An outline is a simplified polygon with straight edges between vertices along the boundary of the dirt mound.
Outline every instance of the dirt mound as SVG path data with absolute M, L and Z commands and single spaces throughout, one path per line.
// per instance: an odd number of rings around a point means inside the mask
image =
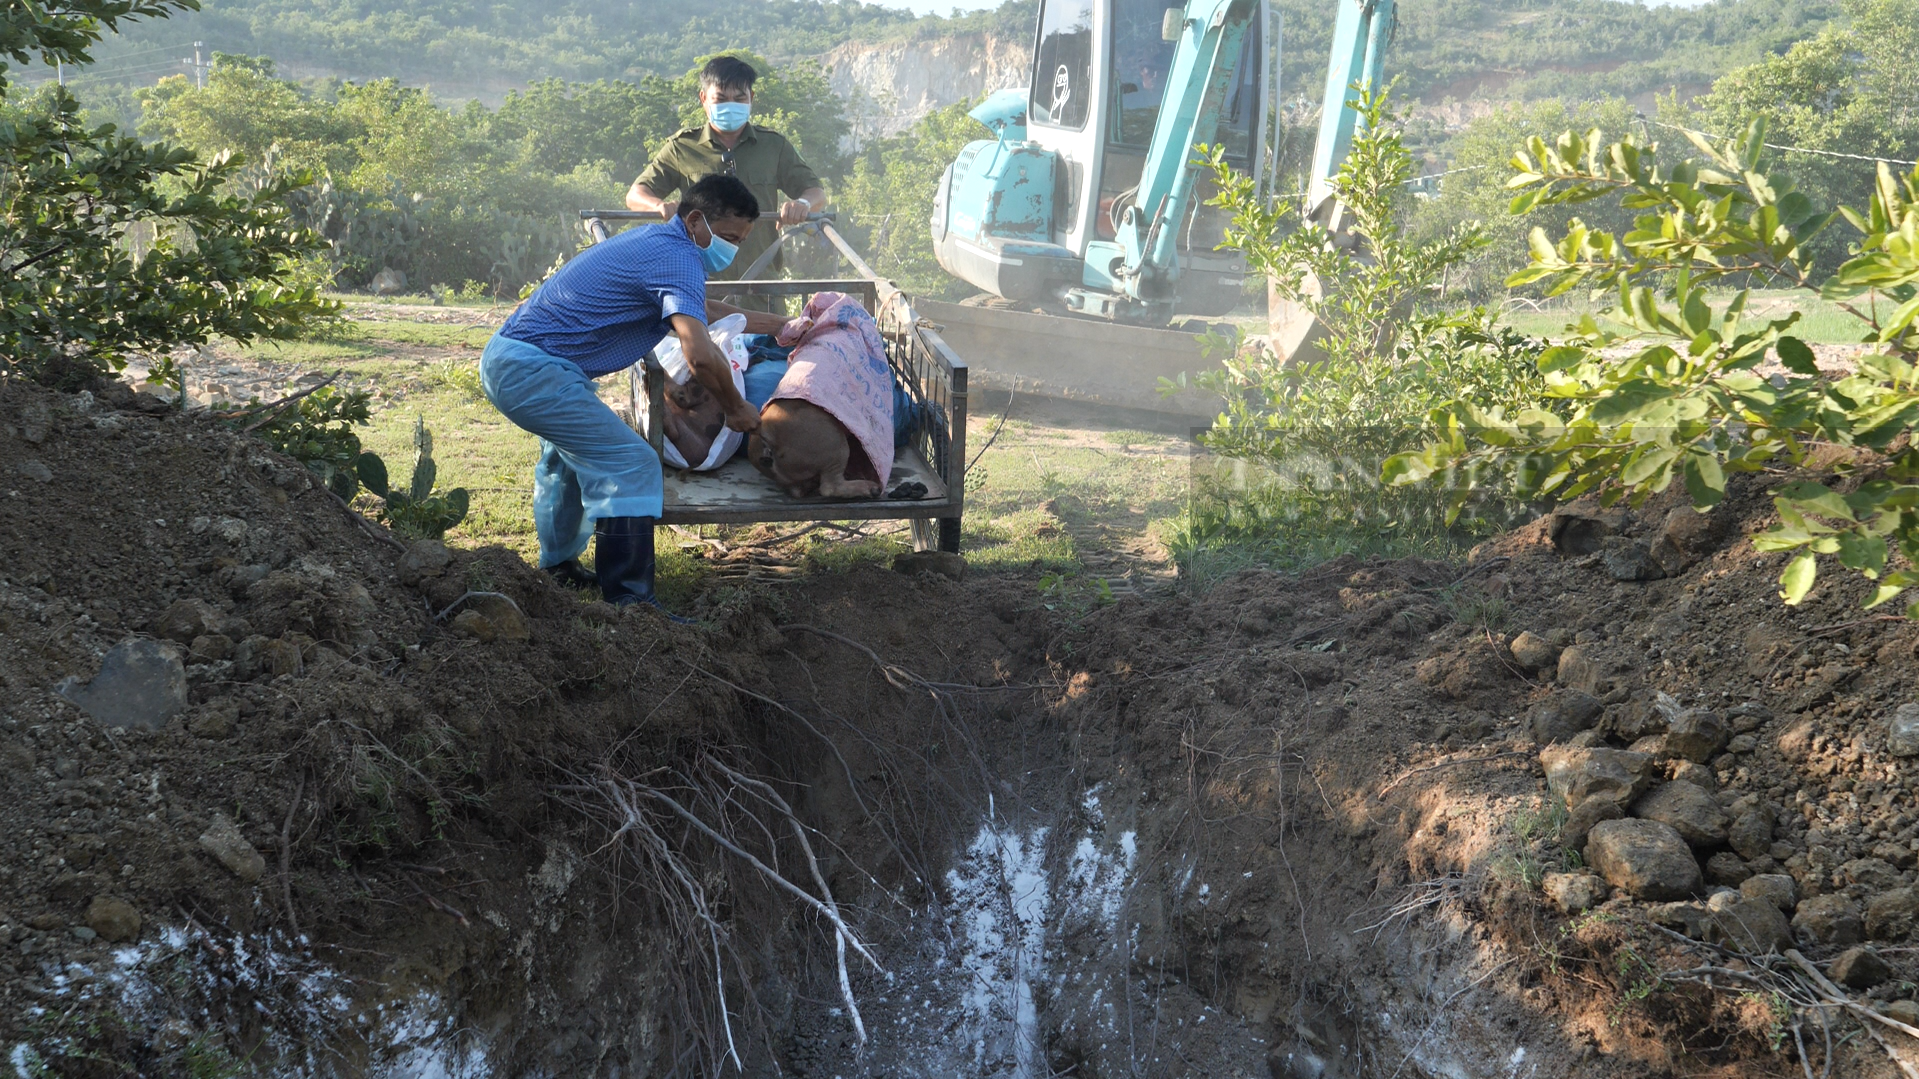
M 1248 572 L 1202 595 L 1106 600 L 1003 575 L 957 582 L 872 568 L 803 575 L 783 589 L 710 591 L 694 631 L 563 593 L 510 552 L 398 545 L 250 438 L 121 394 L 99 400 L 0 387 L 0 816 L 1 1032 L 18 1068 L 62 1074 L 459 1074 L 1136 1075 L 1636 1075 L 1811 1067 L 1869 1076 L 1887 1066 L 1793 962 L 1762 954 L 1790 946 L 1854 993 L 1852 1014 L 1911 1015 L 1919 837 L 1905 755 L 1919 749 L 1913 626 L 1860 614 L 1855 584 L 1836 580 L 1793 611 L 1773 599 L 1778 563 L 1744 541 L 1766 510 L 1752 486 L 1704 522 L 1668 505 L 1627 513 L 1573 507 L 1482 547 L 1469 565 L 1337 561 L 1296 577 Z

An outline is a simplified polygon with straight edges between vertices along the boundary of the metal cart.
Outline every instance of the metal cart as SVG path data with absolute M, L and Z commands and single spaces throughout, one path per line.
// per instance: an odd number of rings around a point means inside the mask
M 963 511 L 968 369 L 932 325 L 918 318 L 909 297 L 874 272 L 836 230 L 830 218 L 815 218 L 802 227 L 832 246 L 858 276 L 843 279 L 714 281 L 708 284 L 708 296 L 807 297 L 819 291 L 838 291 L 858 298 L 879 323 L 889 366 L 917 406 L 918 421 L 908 440 L 894 454 L 891 486 L 913 479 L 926 486 L 926 497 L 911 500 L 791 498 L 751 465 L 743 452 L 713 471 L 682 470 L 666 479 L 662 524 L 738 524 L 832 520 L 909 520 L 915 549 L 958 552 Z M 633 422 L 657 452 L 663 446 L 664 372 L 652 355 L 629 371 Z M 580 213 L 593 243 L 610 236 L 609 221 L 661 221 L 659 214 L 587 210 Z

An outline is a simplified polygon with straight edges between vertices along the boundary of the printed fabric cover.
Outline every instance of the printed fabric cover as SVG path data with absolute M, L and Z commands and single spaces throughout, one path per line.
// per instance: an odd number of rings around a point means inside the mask
M 799 317 L 790 320 L 777 336 L 781 345 L 794 346 L 788 370 L 771 399 L 805 399 L 830 413 L 846 427 L 867 459 L 882 489 L 889 483 L 894 446 L 894 381 L 875 319 L 852 297 L 835 291 L 814 294 Z M 856 468 L 849 462 L 849 474 Z

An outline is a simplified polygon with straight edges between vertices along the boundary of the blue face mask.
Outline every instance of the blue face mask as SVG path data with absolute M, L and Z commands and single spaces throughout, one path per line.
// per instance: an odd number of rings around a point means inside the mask
M 709 244 L 701 249 L 701 257 L 704 268 L 710 273 L 722 272 L 730 266 L 737 254 L 737 245 L 712 232 L 708 222 L 708 229 L 710 237 Z M 692 230 L 689 224 L 689 238 Z
M 748 121 L 751 114 L 751 103 L 731 102 L 722 102 L 710 105 L 707 110 L 710 124 L 718 130 L 728 132 L 740 130 Z

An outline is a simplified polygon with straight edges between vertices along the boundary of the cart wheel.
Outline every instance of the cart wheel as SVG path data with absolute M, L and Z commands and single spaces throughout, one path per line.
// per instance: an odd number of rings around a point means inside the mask
M 960 549 L 961 527 L 961 518 L 938 518 L 938 549 L 943 552 L 958 554 Z

